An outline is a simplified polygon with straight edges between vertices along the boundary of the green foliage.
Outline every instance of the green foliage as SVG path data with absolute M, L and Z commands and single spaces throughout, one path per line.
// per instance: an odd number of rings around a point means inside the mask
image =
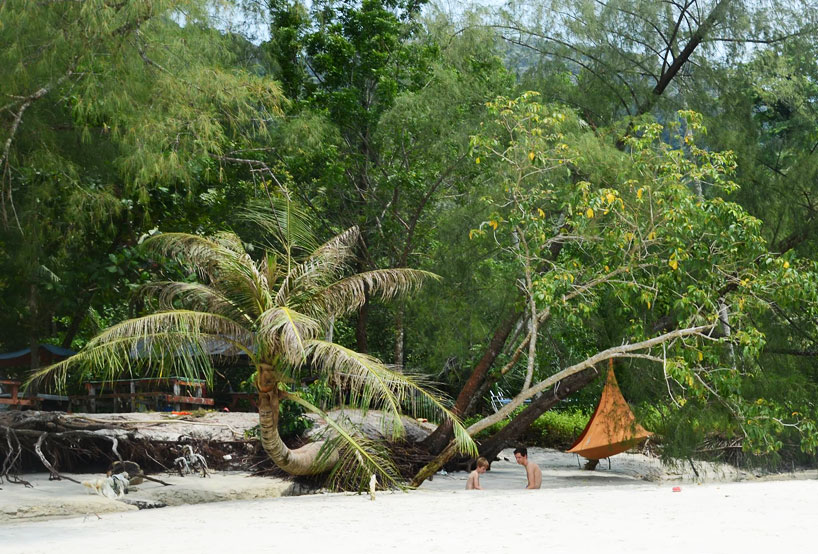
M 447 247 L 453 233 L 443 234 L 442 226 L 453 229 L 450 218 L 471 217 L 464 203 L 451 204 L 452 195 L 471 195 L 475 170 L 467 158 L 468 138 L 484 116 L 484 101 L 513 86 L 511 76 L 504 68 L 491 32 L 474 28 L 459 32 L 453 22 L 437 17 L 420 26 L 418 2 L 348 1 L 312 6 L 311 17 L 299 3 L 282 2 L 272 6 L 274 40 L 269 44 L 293 100 L 281 130 L 282 156 L 300 194 L 307 198 L 316 215 L 330 227 L 360 226 L 366 249 L 361 263 L 367 267 L 421 267 L 437 272 L 449 269 L 434 249 Z M 443 340 L 463 358 L 471 342 L 437 334 L 423 314 L 427 300 L 408 306 L 398 304 L 391 310 L 368 304 L 368 349 L 390 360 L 401 335 L 394 322 L 402 320 L 430 340 Z M 394 361 L 412 367 L 442 367 L 454 354 L 435 348 L 415 348 L 416 341 L 407 341 L 403 359 Z M 483 334 L 488 323 L 476 314 L 469 327 Z M 462 267 L 457 280 L 469 279 L 470 268 Z M 470 292 L 469 301 L 480 301 L 480 295 Z M 316 79 L 306 77 L 312 71 Z
M 793 289 L 814 290 L 789 262 L 767 252 L 760 221 L 723 197 L 739 188 L 730 178 L 736 164 L 733 155 L 697 147 L 695 133 L 706 133 L 700 114 L 680 111 L 678 120 L 665 125 L 646 123 L 624 138 L 625 152 L 589 131 L 575 115 L 560 108 L 539 104 L 535 92 L 513 99 L 502 97 L 489 104 L 495 124 L 472 138 L 474 162 L 487 170 L 496 184 L 495 193 L 483 200 L 496 208 L 488 220 L 470 232 L 472 239 L 497 243 L 508 260 L 518 265 L 517 275 L 537 269 L 526 288 L 537 308 L 538 319 L 569 340 L 591 325 L 602 331 L 578 353 L 580 360 L 612 345 L 646 341 L 660 328 L 679 329 L 699 327 L 708 330 L 662 345 L 647 358 L 659 363 L 673 402 L 681 408 L 689 402 L 705 407 L 724 402 L 746 441 L 745 448 L 756 453 L 779 451 L 778 429 L 789 426 L 803 430 L 803 447 L 810 450 L 814 439 L 811 416 L 806 415 L 807 405 L 793 411 L 767 398 L 757 402 L 748 394 L 751 384 L 762 372 L 756 361 L 766 341 L 752 314 L 770 312 L 778 295 L 799 295 Z M 596 324 L 604 313 L 619 330 Z M 729 311 L 730 333 L 725 333 L 724 309 Z
M 570 447 L 580 434 L 587 424 L 590 416 L 587 412 L 575 409 L 549 410 L 536 419 L 520 438 L 519 442 L 528 446 L 536 446 L 564 450 Z M 502 429 L 517 415 L 525 408 L 519 408 L 512 413 L 510 417 L 490 426 L 475 436 L 477 440 L 494 435 Z M 480 420 L 483 416 L 476 416 L 466 420 L 464 424 L 468 426 Z
M 564 450 L 570 447 L 578 437 L 589 421 L 589 414 L 578 410 L 568 411 L 556 411 L 552 410 L 545 413 L 536 420 L 522 438 L 522 442 L 528 445 L 542 446 Z
M 283 100 L 275 82 L 248 70 L 242 57 L 247 45 L 214 29 L 209 3 L 195 0 L 113 2 L 94 0 L 86 2 L 3 2 L 0 6 L 0 63 L 6 69 L 0 87 L 0 188 L 3 200 L 0 209 L 0 267 L 7 278 L 2 284 L 2 328 L 14 330 L 1 338 L 6 348 L 18 347 L 53 333 L 52 321 L 64 324 L 58 331 L 68 347 L 78 335 L 77 347 L 90 337 L 87 314 L 113 312 L 129 315 L 128 293 L 151 270 L 150 264 L 120 263 L 143 235 L 168 223 L 173 228 L 206 231 L 229 215 L 222 211 L 256 192 L 253 186 L 225 185 L 221 158 L 229 151 L 263 142 Z M 220 195 L 233 203 L 219 207 L 209 201 Z M 184 25 L 179 25 L 179 14 L 184 13 Z M 43 279 L 44 271 L 55 278 Z
M 816 177 L 816 7 L 789 1 L 771 4 L 699 1 L 679 5 L 652 0 L 517 2 L 481 13 L 459 12 L 455 20 L 421 1 L 377 0 L 306 3 L 276 0 L 250 13 L 271 30 L 269 42 L 257 45 L 218 25 L 210 4 L 199 0 L 47 2 L 0 2 L 0 194 L 0 346 L 7 351 L 38 341 L 83 348 L 102 330 L 144 313 L 143 285 L 165 279 L 189 287 L 199 281 L 195 272 L 139 248 L 146 237 L 171 230 L 212 237 L 228 227 L 241 237 L 249 257 L 260 262 L 269 231 L 235 216 L 282 188 L 307 207 L 310 225 L 327 238 L 356 225 L 362 235 L 355 269 L 418 267 L 441 275 L 411 302 L 387 306 L 365 297 L 368 325 L 360 330 L 354 309 L 331 322 L 337 344 L 360 347 L 425 375 L 450 394 L 457 394 L 500 321 L 535 308 L 543 315 L 536 354 L 509 363 L 527 328 L 515 328 L 488 377 L 511 394 L 521 389 L 529 366 L 539 381 L 601 350 L 691 325 L 713 325 L 713 331 L 645 351 L 653 359 L 619 359 L 616 368 L 624 392 L 643 412 L 649 428 L 659 431 L 668 456 L 700 451 L 716 436 L 741 441 L 743 459 L 772 464 L 807 459 L 818 445 L 815 398 L 818 393 L 818 291 Z M 590 411 L 597 394 L 591 386 L 566 401 L 573 409 Z M 298 430 L 300 408 L 285 399 L 284 426 Z M 71 378 L 99 377 L 89 369 Z

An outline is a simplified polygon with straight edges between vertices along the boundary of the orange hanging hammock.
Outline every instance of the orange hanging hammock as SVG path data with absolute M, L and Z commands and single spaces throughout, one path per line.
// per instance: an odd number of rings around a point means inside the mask
M 574 453 L 591 460 L 597 460 L 615 455 L 630 449 L 652 434 L 638 424 L 630 408 L 622 395 L 617 383 L 613 369 L 613 361 L 611 360 L 606 383 L 603 389 L 599 402 L 590 420 L 577 440 L 567 452 Z

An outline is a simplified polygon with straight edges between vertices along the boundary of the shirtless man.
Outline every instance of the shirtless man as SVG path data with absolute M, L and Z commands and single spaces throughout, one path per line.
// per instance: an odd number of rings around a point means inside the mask
M 514 450 L 515 458 L 518 464 L 523 465 L 526 469 L 527 479 L 528 483 L 526 489 L 540 489 L 542 481 L 542 474 L 538 465 L 534 462 L 528 459 L 526 447 L 520 447 Z
M 485 473 L 490 465 L 485 457 L 478 457 L 476 464 L 476 469 L 471 472 L 468 478 L 466 489 L 469 490 L 482 490 L 479 480 L 479 475 Z

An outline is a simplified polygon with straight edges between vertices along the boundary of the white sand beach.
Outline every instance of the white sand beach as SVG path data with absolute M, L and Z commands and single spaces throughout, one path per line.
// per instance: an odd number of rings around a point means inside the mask
M 604 461 L 596 472 L 579 471 L 573 456 L 550 450 L 531 449 L 530 457 L 544 468 L 543 490 L 526 492 L 523 468 L 503 459 L 512 454 L 505 450 L 490 472 L 481 477 L 485 491 L 464 491 L 466 473 L 440 475 L 413 492 L 379 492 L 373 503 L 366 494 L 321 494 L 195 504 L 190 502 L 236 498 L 258 498 L 289 493 L 274 480 L 219 473 L 209 480 L 191 476 L 176 479 L 174 488 L 147 483 L 128 496 L 147 498 L 162 488 L 166 498 L 183 497 L 182 505 L 142 511 L 127 505 L 127 512 L 111 513 L 102 506 L 124 504 L 85 493 L 75 483 L 35 481 L 39 501 L 31 496 L 35 491 L 6 483 L 0 493 L 0 511 L 8 516 L 0 526 L 0 552 L 19 554 L 69 554 L 100 550 L 109 553 L 151 552 L 232 551 L 237 548 L 255 548 L 264 552 L 324 548 L 336 552 L 468 552 L 509 548 L 546 549 L 551 552 L 572 552 L 604 549 L 609 552 L 723 552 L 737 550 L 748 552 L 810 551 L 815 540 L 814 517 L 818 510 L 818 481 L 814 472 L 800 475 L 801 479 L 758 480 L 747 474 L 712 474 L 700 485 L 683 469 L 677 473 L 646 462 L 643 456 L 629 454 L 613 457 L 610 471 Z M 28 494 L 30 508 L 52 506 L 53 515 L 7 518 Z M 72 506 L 76 517 L 53 519 L 69 510 L 65 507 L 84 498 L 89 504 Z

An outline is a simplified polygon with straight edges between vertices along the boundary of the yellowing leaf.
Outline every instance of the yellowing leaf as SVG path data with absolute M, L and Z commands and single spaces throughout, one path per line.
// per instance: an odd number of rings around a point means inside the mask
M 478 156 L 475 160 L 476 165 L 477 164 L 480 164 L 480 159 Z
M 543 210 L 539 208 L 538 209 L 538 213 L 541 218 L 544 218 L 545 216 L 545 214 Z
M 652 232 L 648 234 L 648 240 L 654 240 L 656 237 L 656 233 L 652 231 Z
M 640 199 L 642 198 L 643 193 L 643 189 L 641 188 L 640 187 L 637 191 L 637 198 Z
M 568 277 L 571 283 L 573 283 L 575 278 L 574 278 L 573 274 L 570 274 L 569 272 Z
M 789 262 L 785 261 L 783 264 L 783 268 L 788 269 L 790 265 Z
M 535 157 L 535 155 L 533 151 L 531 151 L 530 153 L 529 151 L 528 157 L 530 161 L 533 161 Z
M 702 361 L 703 359 L 703 354 L 700 350 L 698 353 L 698 361 Z
M 672 259 L 668 261 L 668 265 L 674 270 L 676 270 L 678 267 L 678 262 L 676 259 Z
M 489 223 L 489 224 L 495 231 L 498 227 L 498 222 L 493 220 L 492 219 Z
M 587 218 L 592 219 L 594 216 L 594 212 L 592 208 L 588 208 L 585 214 Z
M 608 202 L 609 203 L 613 203 L 616 197 L 615 196 L 613 193 L 608 193 L 605 198 Z

